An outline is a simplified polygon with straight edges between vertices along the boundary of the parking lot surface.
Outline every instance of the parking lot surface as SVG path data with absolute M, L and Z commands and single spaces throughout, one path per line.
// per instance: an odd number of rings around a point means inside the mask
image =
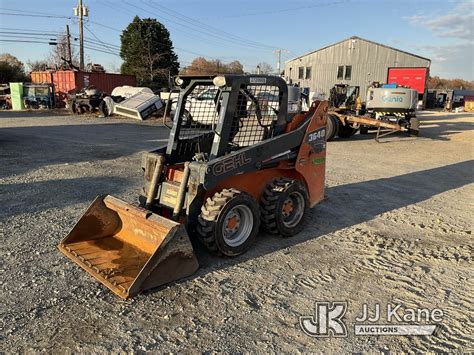
M 473 348 L 473 246 L 472 231 L 474 208 L 473 114 L 424 112 L 419 115 L 422 125 L 419 138 L 396 134 L 375 143 L 373 134 L 355 136 L 350 139 L 330 141 L 327 147 L 326 199 L 312 210 L 311 222 L 301 234 L 286 239 L 261 233 L 253 249 L 246 254 L 235 258 L 212 257 L 198 242 L 195 246 L 201 269 L 192 277 L 145 293 L 126 301 L 119 299 L 62 255 L 56 246 L 98 194 L 110 194 L 130 202 L 135 202 L 142 184 L 141 152 L 165 144 L 169 130 L 158 122 L 69 116 L 62 114 L 0 112 L 0 119 L 0 284 L 1 351 L 130 351 L 134 350 L 165 351 L 316 351 L 320 352 L 399 351 L 466 351 Z M 355 319 L 360 315 L 363 304 L 400 305 L 404 308 L 440 308 L 444 314 L 434 336 L 354 336 Z M 299 317 L 313 315 L 315 301 L 347 301 L 349 307 L 344 317 L 348 330 L 347 338 L 313 338 L 304 333 L 299 324 Z

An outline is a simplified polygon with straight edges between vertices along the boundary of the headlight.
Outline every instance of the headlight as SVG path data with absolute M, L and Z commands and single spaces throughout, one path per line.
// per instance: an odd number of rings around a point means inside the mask
M 181 86 L 183 83 L 184 82 L 183 79 L 179 78 L 181 77 L 176 77 L 175 80 L 176 85 Z
M 221 87 L 226 85 L 226 81 L 224 76 L 218 76 L 213 79 L 213 81 L 214 85 L 220 87 Z

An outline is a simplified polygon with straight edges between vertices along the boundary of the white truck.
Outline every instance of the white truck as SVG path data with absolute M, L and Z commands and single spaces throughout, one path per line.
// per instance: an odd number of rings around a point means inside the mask
M 415 116 L 418 99 L 418 92 L 413 89 L 400 87 L 396 88 L 382 88 L 384 87 L 374 88 L 370 87 L 367 93 L 366 110 L 374 115 L 378 119 L 382 117 L 394 117 L 398 118 L 403 117 L 409 120 L 409 118 Z

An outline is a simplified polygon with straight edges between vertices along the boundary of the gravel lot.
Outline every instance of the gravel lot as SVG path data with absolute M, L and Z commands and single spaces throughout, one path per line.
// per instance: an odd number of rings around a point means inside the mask
M 140 166 L 141 151 L 148 150 L 166 141 L 168 129 L 155 122 L 139 122 L 126 120 L 73 117 L 61 114 L 0 112 L 0 273 L 0 322 L 1 352 L 38 351 L 81 351 L 94 352 L 117 351 L 273 351 L 277 352 L 314 351 L 320 352 L 419 351 L 467 352 L 473 349 L 474 280 L 472 231 L 474 211 L 473 114 L 449 114 L 426 112 L 420 115 L 423 124 L 420 137 L 390 136 L 378 145 L 371 135 L 329 142 L 327 163 L 327 199 L 313 209 L 311 222 L 305 231 L 290 239 L 261 234 L 254 249 L 245 255 L 233 259 L 212 257 L 198 244 L 195 249 L 202 268 L 193 277 L 146 293 L 127 301 L 120 300 L 61 254 L 56 247 L 97 194 L 109 193 L 131 202 L 135 201 L 142 182 Z M 354 336 L 354 323 L 364 303 L 400 304 L 404 307 L 441 308 L 445 314 L 434 336 Z M 314 314 L 314 301 L 348 301 L 348 310 L 344 317 L 349 333 L 347 338 L 311 338 L 299 327 L 299 316 Z

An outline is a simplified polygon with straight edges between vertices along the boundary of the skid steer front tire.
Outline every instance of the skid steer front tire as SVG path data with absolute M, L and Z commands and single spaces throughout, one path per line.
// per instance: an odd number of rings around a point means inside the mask
M 293 236 L 301 231 L 304 227 L 307 221 L 309 213 L 309 199 L 307 189 L 300 181 L 291 179 L 281 178 L 274 180 L 268 184 L 261 198 L 261 206 L 262 226 L 268 232 L 274 234 L 279 234 L 285 237 Z
M 253 243 L 257 236 L 260 224 L 260 213 L 258 204 L 250 194 L 233 189 L 223 189 L 221 192 L 215 193 L 213 197 L 208 198 L 202 207 L 200 215 L 198 217 L 197 232 L 201 241 L 211 252 L 223 254 L 227 256 L 235 256 L 243 253 L 248 250 Z

